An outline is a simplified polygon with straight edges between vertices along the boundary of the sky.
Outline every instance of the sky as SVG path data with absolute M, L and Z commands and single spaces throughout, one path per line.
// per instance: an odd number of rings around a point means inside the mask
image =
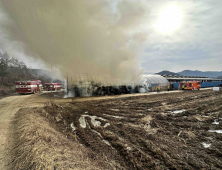
M 134 68 L 131 72 L 135 72 L 138 68 L 138 74 L 141 73 L 141 70 L 147 73 L 154 73 L 166 70 L 177 72 L 184 70 L 222 71 L 221 65 L 222 61 L 221 51 L 222 43 L 222 24 L 221 20 L 222 16 L 222 1 L 218 0 L 128 0 L 103 0 L 107 3 L 101 6 L 101 11 L 107 14 L 107 18 L 97 17 L 103 14 L 93 11 L 91 7 L 87 7 L 91 13 L 97 15 L 88 16 L 87 21 L 93 22 L 92 27 L 96 24 L 95 30 L 101 28 L 101 32 L 108 33 L 113 32 L 114 37 L 105 37 L 101 40 L 102 44 L 112 39 L 108 45 L 124 47 L 124 51 L 121 51 L 121 54 L 130 56 L 117 61 L 121 63 L 117 69 L 121 68 L 118 74 L 119 78 L 127 72 L 121 71 L 125 68 L 128 71 L 133 64 L 138 62 L 139 66 Z M 29 67 L 36 68 L 48 68 L 50 71 L 50 65 L 46 59 L 36 50 L 30 47 L 30 52 L 28 49 L 30 44 L 21 37 L 21 32 L 12 17 L 0 1 L 0 51 L 6 51 L 25 62 Z M 87 63 L 90 68 L 98 67 L 103 67 L 92 60 L 92 67 Z M 51 34 L 57 41 L 59 39 L 53 30 Z M 93 54 L 97 52 L 103 55 L 104 51 L 95 50 Z M 98 27 L 100 24 L 105 24 L 107 28 Z M 54 69 L 59 69 L 59 60 Z M 18 20 L 20 25 L 24 24 L 22 20 Z M 109 73 L 113 76 L 117 76 L 117 73 Z M 17 12 L 12 14 L 16 19 Z M 99 5 L 91 4 L 100 9 Z M 103 59 L 97 58 L 97 63 Z M 100 46 L 108 50 L 107 46 Z M 114 65 L 107 65 L 111 69 Z M 108 73 L 107 69 L 102 68 L 104 71 Z M 122 31 L 127 33 L 117 34 Z M 120 36 L 122 39 L 113 38 Z M 89 58 L 85 57 L 84 63 Z M 10 0 L 12 4 L 16 0 Z M 112 49 L 111 53 L 116 55 Z M 26 30 L 25 23 L 23 29 Z M 63 51 L 67 49 L 61 47 Z M 49 13 L 45 12 L 46 17 Z M 113 59 L 112 63 L 116 64 Z M 9 27 L 4 23 L 8 23 Z M 55 23 L 60 27 L 59 23 Z M 103 2 L 98 0 L 98 3 Z M 70 53 L 73 51 L 66 51 Z M 6 2 L 6 0 L 1 1 Z
M 221 21 L 222 15 L 222 1 L 212 0 L 191 0 L 193 1 L 186 0 L 184 1 L 180 0 L 176 1 L 165 1 L 167 5 L 174 5 L 178 7 L 181 14 L 181 19 L 179 27 L 174 31 L 167 33 L 162 33 L 158 30 L 152 27 L 154 26 L 159 14 L 158 5 L 151 8 L 151 23 L 149 26 L 149 35 L 144 46 L 141 62 L 142 67 L 144 67 L 147 72 L 157 72 L 163 70 L 169 70 L 174 72 L 178 72 L 184 70 L 190 69 L 190 70 L 213 71 L 221 71 L 222 55 L 221 49 L 222 37 L 222 25 Z M 163 6 L 165 9 L 165 3 Z

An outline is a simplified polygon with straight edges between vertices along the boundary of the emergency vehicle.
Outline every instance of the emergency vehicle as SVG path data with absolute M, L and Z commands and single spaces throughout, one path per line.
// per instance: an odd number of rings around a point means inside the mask
M 44 90 L 47 91 L 51 91 L 60 90 L 62 87 L 63 86 L 59 83 L 45 83 L 44 86 Z
M 20 94 L 34 93 L 39 92 L 42 86 L 41 81 L 39 80 L 32 80 L 30 81 L 17 81 L 15 82 L 16 88 L 16 92 Z
M 60 90 L 62 87 L 63 86 L 59 83 L 52 83 L 54 86 L 55 90 Z
M 201 87 L 200 82 L 198 81 L 191 81 L 189 82 L 181 82 L 179 85 L 179 89 L 182 90 L 197 90 L 195 89 L 199 90 Z

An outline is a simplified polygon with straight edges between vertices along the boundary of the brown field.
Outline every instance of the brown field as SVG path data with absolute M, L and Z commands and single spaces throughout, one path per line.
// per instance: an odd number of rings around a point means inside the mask
M 15 115 L 14 120 L 11 124 L 13 139 L 9 144 L 9 148 L 14 148 L 9 151 L 8 164 L 9 169 L 99 169 L 222 169 L 222 92 L 213 92 L 211 89 L 206 91 L 186 91 L 182 93 L 175 93 L 119 98 L 108 99 L 87 101 L 79 100 L 73 100 L 63 99 L 70 102 L 49 101 L 43 108 L 22 109 Z

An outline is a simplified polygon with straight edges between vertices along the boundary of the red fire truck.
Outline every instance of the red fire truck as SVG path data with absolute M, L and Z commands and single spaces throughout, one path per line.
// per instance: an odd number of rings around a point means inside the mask
M 39 92 L 42 86 L 41 81 L 39 80 L 32 80 L 30 81 L 17 81 L 15 82 L 16 86 L 16 92 L 20 94 L 34 93 Z
M 44 88 L 45 91 L 52 91 L 59 90 L 63 87 L 62 86 L 60 83 L 45 83 Z
M 63 86 L 59 83 L 52 83 L 54 86 L 55 90 L 60 90 L 62 87 Z
M 198 91 L 201 87 L 200 82 L 198 81 L 191 81 L 189 82 L 181 82 L 179 86 L 179 89 L 182 90 L 195 90 L 196 88 Z

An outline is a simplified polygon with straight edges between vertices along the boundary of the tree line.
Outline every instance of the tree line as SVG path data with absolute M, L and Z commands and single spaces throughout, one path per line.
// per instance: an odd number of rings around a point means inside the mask
M 10 55 L 6 52 L 0 52 L 0 85 L 11 86 L 9 85 L 14 85 L 16 80 L 17 81 L 39 79 L 44 82 L 50 82 L 50 78 L 45 76 L 40 76 L 34 75 L 26 65 L 24 62 L 20 61 L 16 58 L 9 56 Z

